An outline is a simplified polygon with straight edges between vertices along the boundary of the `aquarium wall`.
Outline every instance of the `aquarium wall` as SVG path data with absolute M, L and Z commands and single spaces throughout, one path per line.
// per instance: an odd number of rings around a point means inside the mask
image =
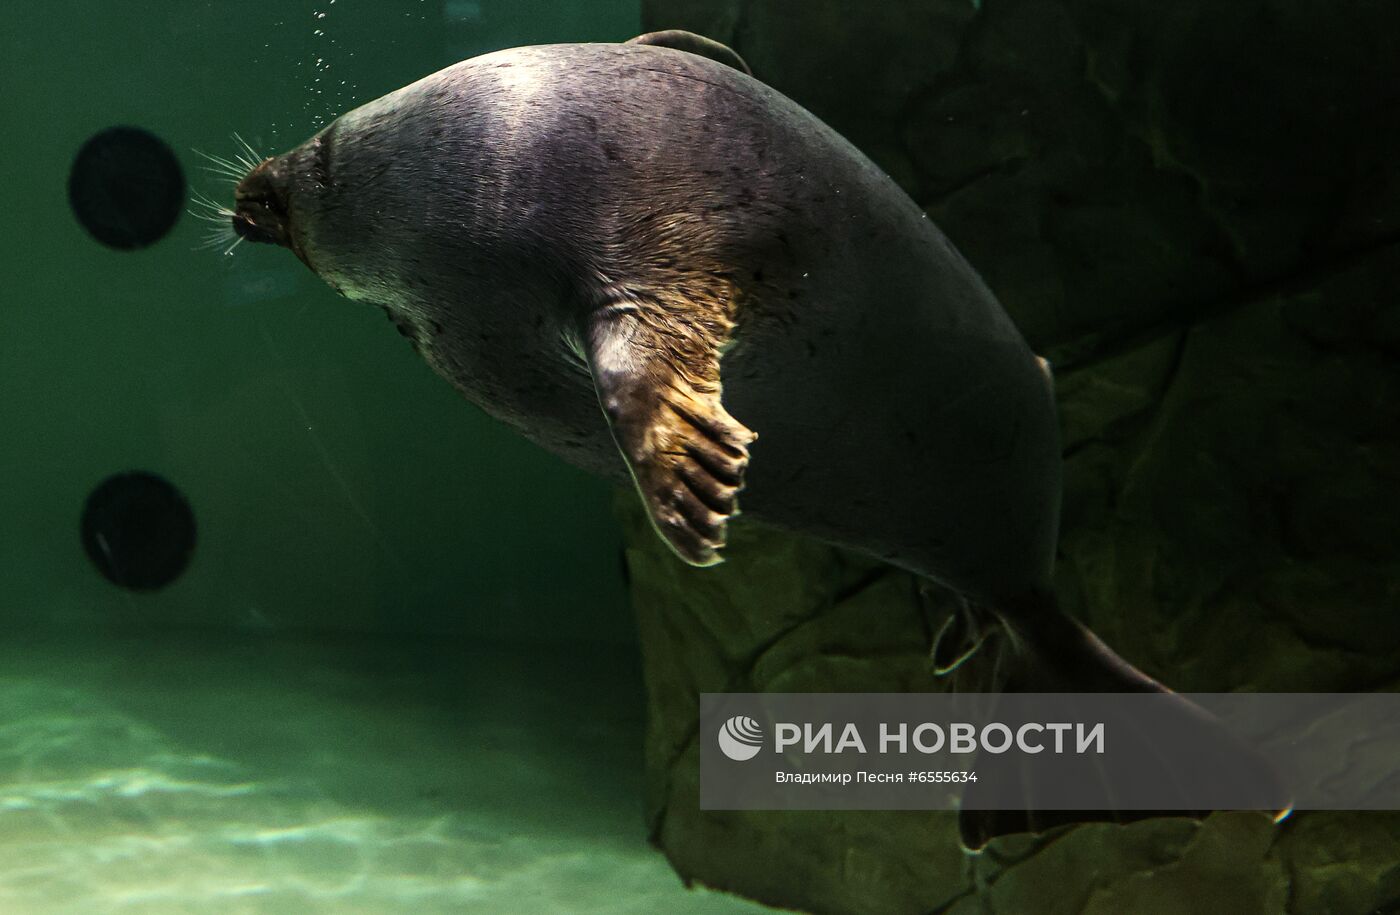
M 342 300 L 294 259 L 269 250 L 202 248 L 209 226 L 186 212 L 186 191 L 228 203 L 233 189 L 196 150 L 227 159 L 249 154 L 233 134 L 267 155 L 298 144 L 339 113 L 465 57 L 502 47 L 554 41 L 624 40 L 640 28 L 635 3 L 463 2 L 152 2 L 11 4 L 0 48 L 5 134 L 0 169 L 8 177 L 4 308 L 0 308 L 0 478 L 0 618 L 7 629 L 46 624 L 80 633 L 134 627 L 460 634 L 524 639 L 631 640 L 632 630 L 608 486 L 562 465 L 472 408 L 428 370 L 377 310 Z M 97 536 L 129 500 L 161 517 L 160 498 L 129 478 L 105 494 L 86 544 L 80 528 L 89 497 L 110 477 L 136 472 L 156 474 L 188 505 L 193 523 L 153 521 L 128 537 L 106 530 L 107 560 L 131 566 L 148 558 L 162 587 L 133 591 L 102 577 Z

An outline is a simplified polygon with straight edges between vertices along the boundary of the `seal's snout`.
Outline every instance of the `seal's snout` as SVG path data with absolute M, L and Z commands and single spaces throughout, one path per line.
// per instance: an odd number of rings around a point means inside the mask
M 241 210 L 232 217 L 232 222 L 235 233 L 241 238 L 253 242 L 287 245 L 285 234 L 272 227 L 272 220 L 266 218 L 263 214 L 250 215 Z
M 263 163 L 242 179 L 235 192 L 235 211 L 231 218 L 233 229 L 238 236 L 252 242 L 274 244 L 291 248 L 292 243 L 285 186 L 273 159 Z

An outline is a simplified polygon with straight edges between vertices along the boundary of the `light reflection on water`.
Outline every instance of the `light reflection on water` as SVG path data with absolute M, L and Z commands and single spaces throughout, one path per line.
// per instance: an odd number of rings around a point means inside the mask
M 564 662 L 494 650 L 469 657 L 411 646 L 387 651 L 360 647 L 126 640 L 5 645 L 0 658 L 0 913 L 308 913 L 481 912 L 680 913 L 761 911 L 717 894 L 685 891 L 660 855 L 647 848 L 640 808 L 640 735 L 631 680 L 602 681 L 596 696 L 577 688 L 579 672 L 545 676 Z

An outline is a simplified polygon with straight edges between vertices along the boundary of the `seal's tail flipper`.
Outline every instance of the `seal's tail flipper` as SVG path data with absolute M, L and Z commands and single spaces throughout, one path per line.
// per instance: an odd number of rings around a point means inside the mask
M 960 814 L 960 835 L 965 848 L 977 850 L 997 836 L 1020 832 L 1036 833 L 1080 822 L 1129 822 L 1159 816 L 1203 818 L 1209 810 L 1173 809 L 1156 811 L 1115 809 L 1113 799 L 1121 796 L 1125 779 L 1167 787 L 1210 784 L 1219 796 L 1253 800 L 1240 808 L 1267 810 L 1280 821 L 1289 809 L 1281 777 L 1271 762 L 1206 712 L 1124 661 L 1084 626 L 1060 611 L 1051 595 L 1037 595 L 1024 604 L 998 609 L 1009 636 L 1000 646 L 1019 655 L 1008 691 L 1057 693 L 1074 692 L 1152 693 L 1163 697 L 1158 713 L 1184 741 L 1165 746 L 1128 714 L 1106 724 L 1116 742 L 1116 759 L 1134 759 L 1132 771 L 1114 770 L 1112 764 L 1101 767 L 1094 789 L 1099 802 L 1090 810 L 1053 810 L 1043 799 L 1054 799 L 1057 787 L 1052 778 L 1026 758 L 1010 754 L 977 760 L 979 782 L 968 784 Z M 1000 786 L 997 809 L 983 809 L 987 786 Z M 1016 785 L 1016 809 L 1006 809 L 1006 785 Z M 1178 794 L 1185 808 L 1194 794 Z M 1196 751 L 1209 746 L 1208 754 Z
M 752 76 L 752 71 L 747 63 L 737 52 L 725 45 L 713 40 L 689 31 L 673 29 L 644 34 L 629 40 L 626 44 L 638 44 L 663 47 L 686 52 L 711 59 Z

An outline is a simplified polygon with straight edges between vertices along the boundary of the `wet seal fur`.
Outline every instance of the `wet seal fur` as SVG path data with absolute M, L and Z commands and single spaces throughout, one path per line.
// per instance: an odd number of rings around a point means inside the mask
M 681 558 L 698 566 L 719 561 L 741 488 L 745 512 L 762 521 L 861 551 L 951 587 L 1001 622 L 1031 660 L 1032 683 L 1050 689 L 1164 691 L 1057 608 L 1050 588 L 1060 497 L 1060 444 L 1051 377 L 974 270 L 909 197 L 857 149 L 809 112 L 754 78 L 734 51 L 698 36 L 670 31 L 624 43 L 520 47 L 464 61 L 345 114 L 306 143 L 259 166 L 239 184 L 234 227 L 245 238 L 285 245 L 344 296 L 382 306 L 434 369 L 480 407 L 574 464 L 635 483 L 655 527 Z M 964 821 L 964 839 L 975 847 L 997 832 L 1038 826 L 1001 817 Z

